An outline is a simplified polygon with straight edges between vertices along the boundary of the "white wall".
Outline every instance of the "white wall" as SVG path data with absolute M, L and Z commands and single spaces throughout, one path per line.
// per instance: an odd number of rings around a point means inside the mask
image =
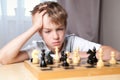
M 3 26 L 0 22 L 0 48 L 2 48 L 4 46 L 13 39 L 15 38 L 27 30 L 32 26 L 31 18 L 24 20 L 26 19 L 22 20 L 18 21 L 20 20 L 11 20 L 10 18 L 6 18 L 8 19 L 2 22 L 4 23 Z M 39 40 L 40 38 L 40 36 L 36 33 L 33 37 L 32 36 L 30 40 L 28 40 L 28 42 L 23 46 L 25 47 L 30 44 L 31 44 L 32 40 Z
M 102 0 L 102 17 L 101 32 L 101 42 L 104 44 L 109 45 L 119 50 L 120 50 L 120 0 Z

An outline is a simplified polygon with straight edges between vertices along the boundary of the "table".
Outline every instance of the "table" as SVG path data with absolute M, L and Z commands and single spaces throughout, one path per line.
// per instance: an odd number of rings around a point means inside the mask
M 0 80 L 37 80 L 35 76 L 33 76 L 31 72 L 27 69 L 25 67 L 23 62 L 19 63 L 17 63 L 6 65 L 0 65 Z M 95 76 L 79 77 L 74 78 L 60 79 L 56 79 L 59 80 L 120 80 L 120 74 L 116 74 L 112 75 L 109 75 Z
M 0 65 L 0 80 L 37 80 L 24 66 L 23 62 L 19 63 L 18 63 L 6 65 Z

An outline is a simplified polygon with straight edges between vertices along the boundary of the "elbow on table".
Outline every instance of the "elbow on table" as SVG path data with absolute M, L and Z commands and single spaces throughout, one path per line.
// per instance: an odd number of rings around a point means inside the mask
M 9 61 L 6 60 L 2 58 L 0 58 L 0 64 L 5 65 L 10 64 Z
M 7 56 L 3 55 L 3 53 L 0 49 L 0 64 L 7 65 L 5 64 L 9 64 L 9 62 L 6 57 Z M 5 53 L 4 52 L 4 54 L 5 54 Z
M 0 60 L 0 64 L 5 65 L 10 64 L 6 61 Z

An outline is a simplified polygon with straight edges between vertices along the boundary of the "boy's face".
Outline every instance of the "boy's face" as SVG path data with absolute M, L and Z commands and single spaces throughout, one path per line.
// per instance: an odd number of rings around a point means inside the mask
M 60 49 L 61 48 L 64 41 L 65 34 L 66 28 L 65 30 L 65 26 L 57 25 L 51 22 L 51 20 L 46 13 L 43 18 L 43 27 L 41 32 L 41 36 L 45 42 L 49 49 L 54 50 L 56 46 Z

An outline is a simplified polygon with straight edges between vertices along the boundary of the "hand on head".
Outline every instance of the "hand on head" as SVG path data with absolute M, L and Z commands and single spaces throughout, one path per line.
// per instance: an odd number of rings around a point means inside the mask
M 33 26 L 36 28 L 38 29 L 36 30 L 40 30 L 42 28 L 43 24 L 43 17 L 46 12 L 46 10 L 43 11 L 39 13 L 40 12 L 35 13 L 32 17 Z
M 46 11 L 46 9 L 47 5 L 42 5 L 44 6 L 40 6 L 37 8 L 36 9 L 32 14 L 32 18 L 33 26 L 37 28 L 37 30 L 40 30 L 42 28 L 43 24 L 43 16 L 45 15 Z

